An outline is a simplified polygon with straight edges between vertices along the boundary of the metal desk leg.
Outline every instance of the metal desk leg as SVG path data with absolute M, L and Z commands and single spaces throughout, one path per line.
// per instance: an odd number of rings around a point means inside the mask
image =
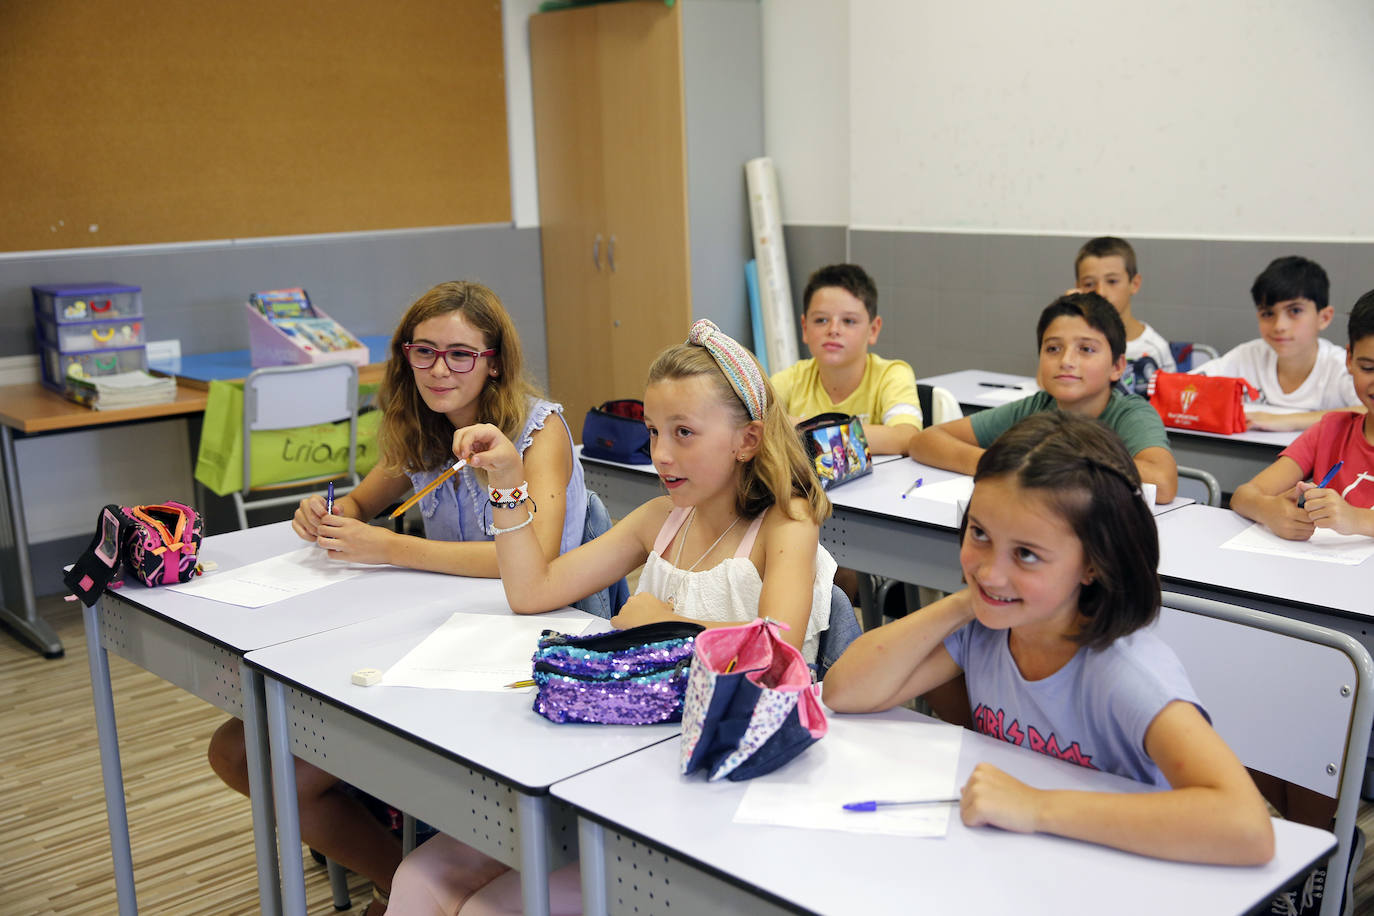
M 97 606 L 83 608 L 100 756 L 119 912 L 120 916 L 136 916 L 137 910 L 130 841 L 108 659 L 101 640 Z
M 261 912 L 266 916 L 281 916 L 281 889 L 276 846 L 276 825 L 274 813 L 268 738 L 262 676 L 240 660 L 239 672 L 242 691 L 243 718 L 260 904 Z
M 517 815 L 520 831 L 521 861 L 520 874 L 524 912 L 528 916 L 550 916 L 549 878 L 549 853 L 547 833 L 549 796 L 534 796 L 521 793 L 517 795 Z
M 607 896 L 604 827 L 586 817 L 578 817 L 579 849 L 583 912 L 587 916 L 605 916 L 608 907 Z
M 7 525 L 13 542 L 12 569 L 9 563 L 0 564 L 3 580 L 5 606 L 0 606 L 0 618 L 48 658 L 60 658 L 64 653 L 64 649 L 54 630 L 37 615 L 28 547 L 27 534 L 12 429 L 0 423 L 0 461 L 3 465 L 3 483 Z M 19 610 L 11 609 L 14 604 Z
M 277 819 L 282 887 L 283 912 L 289 916 L 306 916 L 306 902 L 295 775 L 286 708 L 285 687 L 279 681 L 265 680 L 266 710 L 274 797 Z

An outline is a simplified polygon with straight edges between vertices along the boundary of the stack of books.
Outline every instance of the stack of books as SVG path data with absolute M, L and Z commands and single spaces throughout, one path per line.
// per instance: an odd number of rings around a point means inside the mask
M 65 394 L 69 399 L 97 410 L 108 410 L 144 406 L 172 402 L 176 397 L 176 381 L 173 377 L 155 376 L 141 370 L 90 377 L 68 375 L 65 380 Z

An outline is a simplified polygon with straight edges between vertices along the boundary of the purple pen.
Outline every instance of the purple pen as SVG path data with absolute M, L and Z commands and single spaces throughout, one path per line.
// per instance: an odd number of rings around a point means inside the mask
M 334 482 L 330 481 L 327 486 L 326 501 L 326 515 L 332 515 L 333 511 L 335 495 Z
M 846 803 L 842 806 L 844 810 L 855 812 L 872 812 L 881 807 L 898 806 L 958 804 L 961 798 L 957 797 L 911 800 L 871 800 Z

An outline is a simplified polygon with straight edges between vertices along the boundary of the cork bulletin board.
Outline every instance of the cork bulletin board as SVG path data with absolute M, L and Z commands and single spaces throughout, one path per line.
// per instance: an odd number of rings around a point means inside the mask
M 500 0 L 236 0 L 232 3 L 179 0 L 0 0 L 0 252 L 320 233 L 510 221 L 510 203 Z

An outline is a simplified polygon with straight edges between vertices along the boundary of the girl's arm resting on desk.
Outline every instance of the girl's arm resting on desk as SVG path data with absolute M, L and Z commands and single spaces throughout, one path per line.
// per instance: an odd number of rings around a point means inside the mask
M 823 700 L 828 707 L 840 713 L 865 713 L 890 709 L 953 679 L 961 671 L 942 643 L 945 638 L 973 619 L 966 589 L 925 607 L 893 623 L 865 633 L 848 648 L 826 674 Z
M 910 457 L 923 464 L 967 474 L 973 474 L 984 449 L 978 445 L 970 420 L 966 417 L 925 429 L 911 438 L 909 443 Z
M 1168 449 L 1160 447 L 1148 447 L 1133 455 L 1134 461 L 1143 483 L 1154 483 L 1157 489 L 1156 500 L 1157 504 L 1164 504 L 1173 500 L 1177 494 L 1178 486 L 1177 464 L 1172 454 Z
M 379 465 L 374 467 L 352 491 L 337 498 L 334 503 L 334 516 L 365 521 L 372 519 L 384 508 L 399 500 L 412 487 L 407 476 L 387 471 Z M 326 500 L 322 494 L 313 494 L 302 500 L 293 517 L 293 529 L 302 539 L 314 541 L 318 538 L 320 524 L 326 513 Z
M 1289 413 L 1277 413 L 1261 411 L 1246 412 L 1247 430 L 1262 431 L 1303 431 L 1319 422 L 1331 409 Z M 1336 408 L 1334 410 L 1366 413 L 1365 408 L 1360 407 Z
M 1274 847 L 1272 824 L 1263 800 L 1241 763 L 1191 703 L 1174 700 L 1157 715 L 1145 734 L 1145 748 L 1173 787 L 1167 791 L 1124 794 L 1033 789 L 988 764 L 979 764 L 962 790 L 961 815 L 966 826 L 991 825 L 1014 831 L 1051 833 L 1163 859 L 1215 864 L 1254 865 L 1270 861 Z
M 1300 464 L 1286 456 L 1281 456 L 1272 464 L 1249 481 L 1237 488 L 1231 500 L 1231 508 L 1246 518 L 1262 523 L 1278 536 L 1291 540 L 1308 540 L 1316 529 L 1306 509 L 1297 507 L 1298 485 L 1304 475 Z

